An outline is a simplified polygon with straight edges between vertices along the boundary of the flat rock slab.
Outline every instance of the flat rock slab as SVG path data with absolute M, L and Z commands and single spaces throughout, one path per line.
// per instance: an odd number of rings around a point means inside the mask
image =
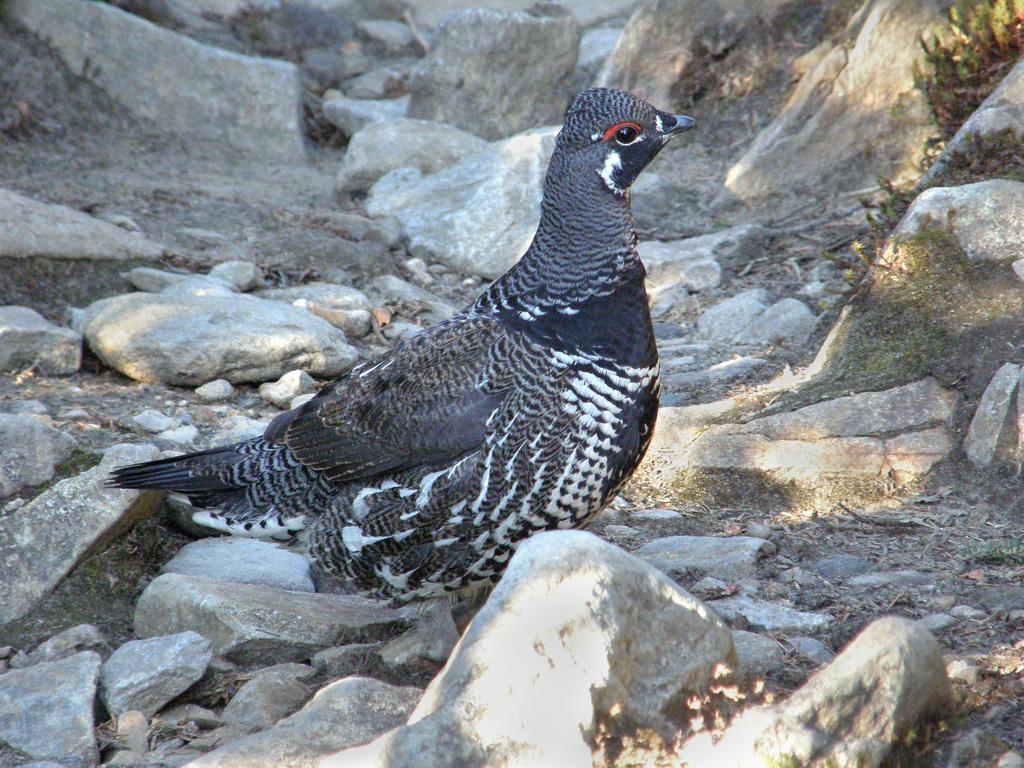
M 378 180 L 371 190 L 365 209 L 373 216 L 392 215 L 396 217 L 414 255 L 444 263 L 454 269 L 495 279 L 517 261 L 532 241 L 539 219 L 543 181 L 558 129 L 544 128 L 525 132 L 490 146 L 437 173 L 422 177 L 418 171 L 396 170 Z
M 100 678 L 100 694 L 108 712 L 116 716 L 134 710 L 143 712 L 147 717 L 151 717 L 173 699 L 193 685 L 203 676 L 212 657 L 209 641 L 195 632 L 188 631 L 178 634 L 131 641 L 119 647 L 103 665 Z
M 834 660 L 785 701 L 770 707 L 757 707 L 744 712 L 715 744 L 703 734 L 684 745 L 679 756 L 681 763 L 736 768 L 758 765 L 828 765 L 877 768 L 896 745 L 924 716 L 941 712 L 954 701 L 940 646 L 926 629 L 904 618 L 886 617 L 873 622 Z
M 595 721 L 607 717 L 672 734 L 676 731 L 665 719 L 683 701 L 712 684 L 717 666 L 737 668 L 731 634 L 709 609 L 649 565 L 587 532 L 541 532 L 522 543 L 484 607 L 476 614 L 442 673 L 431 682 L 408 724 L 364 748 L 338 754 L 323 762 L 323 767 L 372 766 L 398 768 L 427 765 L 448 768 L 478 766 L 592 766 L 591 746 L 584 735 Z
M 315 315 L 283 302 L 273 302 L 242 294 L 227 296 L 169 296 L 162 294 L 128 294 L 98 301 L 86 308 L 82 328 L 90 347 L 106 364 L 139 381 L 196 386 L 221 377 L 233 383 L 273 380 L 298 367 L 318 376 L 331 377 L 347 371 L 358 361 L 358 351 L 348 344 L 343 333 Z
M 99 755 L 94 734 L 94 703 L 101 662 L 99 653 L 83 652 L 60 660 L 36 665 L 25 669 L 10 671 L 0 676 L 0 740 L 36 758 L 49 758 L 89 765 L 98 763 Z
M 262 669 L 242 685 L 224 708 L 222 715 L 224 722 L 256 728 L 269 728 L 282 719 L 292 714 L 309 700 L 313 692 L 309 684 L 318 674 L 313 667 L 303 664 L 285 663 Z
M 273 728 L 232 742 L 189 763 L 187 768 L 315 768 L 324 765 L 320 760 L 333 752 L 369 742 L 381 734 L 404 723 L 422 694 L 420 688 L 398 687 L 367 678 L 349 677 L 327 685 L 300 711 L 282 720 Z
M 248 152 L 301 160 L 304 153 L 300 116 L 300 78 L 298 69 L 291 63 L 242 55 L 199 43 L 107 4 L 73 0 L 13 0 L 4 6 L 5 12 L 47 42 L 73 73 L 82 73 L 138 117 L 151 121 L 162 130 L 223 144 Z
M 1014 395 L 1018 390 L 1022 370 L 1021 366 L 1007 362 L 996 371 L 986 388 L 979 402 L 964 439 L 964 450 L 968 458 L 976 467 L 983 468 L 991 466 L 996 459 L 1000 448 L 1006 440 L 1006 433 L 1016 426 L 1010 418 L 1011 410 L 1015 401 Z M 1003 457 L 1011 459 L 1020 457 Z M 1018 420 L 1022 417 L 1018 413 Z
M 21 259 L 43 258 L 65 260 L 114 261 L 156 261 L 164 255 L 164 247 L 118 226 L 65 206 L 45 203 L 5 189 L 0 189 L 0 256 Z
M 833 623 L 834 618 L 827 614 L 801 611 L 778 603 L 773 603 L 745 594 L 712 601 L 707 605 L 726 622 L 733 622 L 741 618 L 752 628 L 760 631 L 777 632 L 795 632 L 810 633 L 821 630 Z
M 206 578 L 169 573 L 161 575 L 146 588 L 138 602 L 135 615 L 135 630 L 140 637 L 149 637 L 193 630 L 210 640 L 215 654 L 241 664 L 255 666 L 286 661 L 305 661 L 318 651 L 332 646 L 383 639 L 395 635 L 413 623 L 408 610 L 393 609 L 363 597 L 287 591 L 269 587 L 225 582 Z
M 310 574 L 309 561 L 300 554 L 288 551 L 269 542 L 236 537 L 212 537 L 192 542 L 183 547 L 174 557 L 163 566 L 162 572 L 203 577 L 220 581 L 267 586 L 292 591 L 315 592 L 314 584 Z
M 119 534 L 156 511 L 160 503 L 160 494 L 150 491 L 119 490 L 104 487 L 110 472 L 120 466 L 159 458 L 160 452 L 152 445 L 116 445 L 108 449 L 99 465 L 77 476 L 61 481 L 26 505 L 0 519 L 0 625 L 23 617 L 55 588 L 60 581 L 90 555 L 100 551 Z
M 0 500 L 25 488 L 45 483 L 51 479 L 57 466 L 71 455 L 77 444 L 72 436 L 26 414 L 0 414 L 0 446 L 4 446 L 0 458 Z
M 48 375 L 64 375 L 73 373 L 79 369 L 81 361 L 82 337 L 76 331 L 53 324 L 28 307 L 12 306 L 0 306 L 0 372 L 8 372 L 33 367 Z
M 635 552 L 636 556 L 669 575 L 682 573 L 694 569 L 702 574 L 725 580 L 749 579 L 756 577 L 758 559 L 775 552 L 775 546 L 766 540 L 747 536 L 721 537 L 671 536 L 650 541 Z

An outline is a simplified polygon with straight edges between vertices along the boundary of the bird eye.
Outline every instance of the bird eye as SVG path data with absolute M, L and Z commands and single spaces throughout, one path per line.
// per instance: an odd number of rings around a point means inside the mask
M 633 122 L 625 122 L 614 125 L 603 133 L 603 140 L 608 140 L 614 138 L 617 143 L 624 146 L 629 145 L 637 141 L 642 131 L 641 126 Z
M 633 143 L 639 134 L 635 128 L 631 126 L 623 126 L 616 131 L 615 136 L 616 141 L 620 144 L 627 145 Z

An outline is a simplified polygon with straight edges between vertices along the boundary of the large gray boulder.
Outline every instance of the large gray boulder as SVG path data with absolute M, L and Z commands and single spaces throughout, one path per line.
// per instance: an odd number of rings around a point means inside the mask
M 499 276 L 519 259 L 530 244 L 539 220 L 543 181 L 558 129 L 553 127 L 528 131 L 490 146 L 437 173 L 422 178 L 418 171 L 397 170 L 382 177 L 372 188 L 365 207 L 372 216 L 392 215 L 396 217 L 414 255 L 444 263 L 455 269 L 492 279 Z
M 100 696 L 108 712 L 116 716 L 132 710 L 141 711 L 150 718 L 173 699 L 188 689 L 203 676 L 212 657 L 209 640 L 194 632 L 188 632 L 128 642 L 118 648 L 103 665 L 100 676 Z
M 722 768 L 744 768 L 755 765 L 833 765 L 839 768 L 877 768 L 897 743 L 927 715 L 939 713 L 952 703 L 952 691 L 939 644 L 921 624 L 893 616 L 877 620 L 860 633 L 839 656 L 781 704 L 746 710 L 714 745 L 709 735 L 701 734 L 684 745 L 679 755 L 680 762 L 690 765 L 713 765 Z
M 175 296 L 137 293 L 103 299 L 86 307 L 81 328 L 92 350 L 106 363 L 126 375 L 140 381 L 196 386 L 221 377 L 233 383 L 272 380 L 298 367 L 320 377 L 331 377 L 349 370 L 356 362 L 360 353 L 347 343 L 343 333 L 315 315 L 282 302 L 263 300 L 243 293 L 226 296 Z
M 0 518 L 0 625 L 25 616 L 58 585 L 61 580 L 90 555 L 101 551 L 120 534 L 158 509 L 160 495 L 151 491 L 119 490 L 107 488 L 105 483 L 111 471 L 120 466 L 159 458 L 159 451 L 152 445 L 115 445 L 109 449 L 97 466 L 77 476 L 61 481 L 26 505 Z
M 272 728 L 234 741 L 189 763 L 187 768 L 319 768 L 325 756 L 342 749 L 366 743 L 388 730 L 403 724 L 422 694 L 419 688 L 393 686 L 376 680 L 360 677 L 350 677 L 327 684 L 299 711 L 283 719 Z
M 160 129 L 187 137 L 203 139 L 254 154 L 294 159 L 302 157 L 303 143 L 300 116 L 300 79 L 298 69 L 291 63 L 242 55 L 202 44 L 105 3 L 87 2 L 83 0 L 12 0 L 4 5 L 4 12 L 47 42 L 72 72 L 89 78 L 136 116 L 150 121 Z
M 532 6 L 528 11 L 504 12 L 479 8 L 454 13 L 442 21 L 428 54 L 413 72 L 410 85 L 411 97 L 408 113 L 410 117 L 446 123 L 490 140 L 502 138 L 536 126 L 559 122 L 567 103 L 569 80 L 575 68 L 579 41 L 579 30 L 575 19 L 561 7 L 552 4 Z
M 699 56 L 703 47 L 715 45 L 714 40 L 727 37 L 758 10 L 759 4 L 733 0 L 647 0 L 636 9 L 618 39 L 615 47 L 599 72 L 595 85 L 620 88 L 633 92 L 662 109 L 673 109 L 677 100 L 676 89 L 681 80 L 695 77 L 692 67 L 704 65 Z
M 1024 258 L 1024 231 L 1018 218 L 1024 210 L 1024 183 L 1005 179 L 991 179 L 954 187 L 932 187 L 918 195 L 908 209 L 893 234 L 894 238 L 908 239 L 929 227 L 939 226 L 954 234 L 968 259 L 974 261 L 1010 262 Z
M 13 306 L 0 306 L 0 372 L 4 372 L 33 367 L 48 375 L 61 375 L 73 373 L 80 367 L 82 342 L 81 335 L 71 329 L 55 326 L 29 307 Z
M 75 764 L 95 765 L 100 760 L 94 733 L 94 701 L 101 662 L 99 653 L 83 652 L 57 661 L 40 664 L 0 675 L 0 743 L 5 743 L 35 758 L 65 761 Z
M 77 444 L 72 436 L 50 426 L 42 421 L 25 414 L 0 414 L 0 445 L 4 446 L 0 458 L 0 500 L 25 488 L 42 484 L 51 479 L 57 466 L 71 455 Z
M 262 586 L 226 582 L 201 577 L 167 573 L 152 581 L 138 601 L 134 620 L 136 633 L 141 637 L 151 637 L 193 630 L 210 640 L 215 654 L 243 664 L 262 665 L 284 661 L 306 661 L 317 651 L 341 644 L 386 638 L 402 630 L 412 623 L 409 613 L 362 597 L 289 591 Z
M 425 174 L 435 173 L 470 155 L 483 150 L 487 143 L 477 136 L 449 125 L 423 120 L 407 119 L 370 123 L 353 135 L 348 144 L 337 178 L 337 189 L 342 192 L 366 191 L 378 178 L 395 169 L 403 167 L 415 167 Z
M 665 720 L 674 707 L 713 684 L 718 665 L 737 669 L 730 631 L 701 603 L 670 581 L 666 576 L 619 549 L 586 532 L 546 532 L 524 541 L 485 605 L 474 618 L 441 674 L 432 682 L 408 724 L 364 748 L 332 756 L 322 766 L 430 766 L 468 768 L 472 766 L 592 766 L 592 754 L 586 735 L 606 716 L 638 728 L 652 728 L 668 736 L 676 731 Z
M 852 18 L 839 43 L 803 76 L 782 112 L 757 137 L 740 160 L 728 171 L 725 183 L 728 190 L 743 200 L 777 210 L 781 199 L 789 195 L 850 193 L 876 185 L 878 176 L 901 182 L 915 177 L 922 150 L 933 129 L 925 98 L 914 86 L 913 63 L 922 55 L 919 38 L 941 25 L 948 2 L 940 0 L 870 0 Z

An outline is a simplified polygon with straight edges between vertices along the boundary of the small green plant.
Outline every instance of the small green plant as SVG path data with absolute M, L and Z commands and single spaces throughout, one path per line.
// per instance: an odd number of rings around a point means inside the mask
M 992 91 L 1024 52 L 1024 0 L 958 0 L 949 13 L 950 23 L 948 33 L 929 42 L 923 38 L 921 42 L 925 55 L 925 66 L 915 65 L 915 83 L 925 94 L 944 139 L 950 138 Z

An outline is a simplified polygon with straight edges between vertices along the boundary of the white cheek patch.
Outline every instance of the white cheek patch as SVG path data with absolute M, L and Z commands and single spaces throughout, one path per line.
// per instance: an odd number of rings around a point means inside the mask
M 655 125 L 656 129 L 659 133 L 663 132 L 663 122 L 660 117 L 656 115 L 655 118 Z
M 613 174 L 617 170 L 622 170 L 622 165 L 621 158 L 618 152 L 613 150 L 608 153 L 602 169 L 598 172 L 607 187 L 617 194 L 623 194 L 623 189 L 616 184 Z

